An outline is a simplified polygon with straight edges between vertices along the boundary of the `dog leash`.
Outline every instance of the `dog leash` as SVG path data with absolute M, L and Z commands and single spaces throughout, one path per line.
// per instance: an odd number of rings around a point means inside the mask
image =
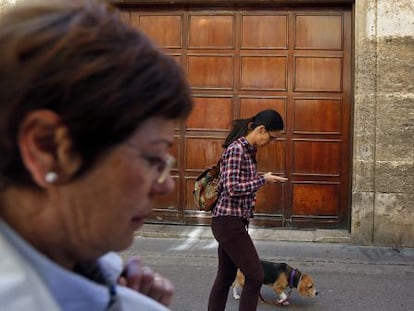
M 241 217 L 242 222 L 244 225 L 247 232 L 249 228 L 249 220 L 247 218 Z
M 289 287 L 292 288 L 294 287 L 294 282 L 297 270 L 298 269 L 292 269 L 292 270 L 289 277 Z

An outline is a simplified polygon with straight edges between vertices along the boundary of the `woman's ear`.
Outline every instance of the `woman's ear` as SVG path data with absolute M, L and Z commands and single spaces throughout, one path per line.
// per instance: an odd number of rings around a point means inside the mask
M 255 128 L 255 129 L 257 133 L 264 134 L 262 133 L 266 132 L 265 126 L 264 125 L 260 125 Z
M 55 134 L 55 138 L 57 149 L 56 153 L 59 164 L 59 170 L 62 175 L 62 177 L 66 177 L 67 180 L 74 175 L 81 168 L 82 162 L 80 155 L 74 150 L 72 138 L 70 136 L 68 128 L 65 126 L 61 126 L 56 129 Z
M 51 172 L 56 173 L 57 179 L 52 182 L 59 183 L 69 179 L 77 171 L 81 164 L 80 157 L 72 152 L 72 142 L 68 134 L 67 128 L 60 123 L 60 118 L 55 112 L 48 110 L 35 110 L 27 115 L 22 122 L 19 131 L 18 142 L 23 162 L 36 184 L 42 187 L 46 187 L 50 185 L 51 181 L 45 179 L 46 175 Z

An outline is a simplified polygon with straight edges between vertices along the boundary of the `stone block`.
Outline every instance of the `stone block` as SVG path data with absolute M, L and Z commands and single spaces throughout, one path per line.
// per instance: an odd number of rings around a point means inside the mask
M 372 161 L 353 161 L 353 182 L 352 186 L 353 192 L 373 192 L 375 183 L 375 163 Z
M 392 94 L 398 92 L 403 94 L 409 92 L 414 92 L 414 75 L 412 74 L 414 71 L 414 62 L 412 61 L 414 58 L 414 36 L 407 36 L 403 37 L 385 37 L 379 39 L 377 48 L 378 56 L 377 76 L 378 86 L 378 93 Z
M 376 174 L 375 181 L 375 186 L 376 192 L 391 193 L 412 193 L 414 185 L 414 162 L 403 162 L 391 161 L 383 162 L 377 161 L 375 170 Z M 413 224 L 414 226 L 414 220 L 412 220 Z
M 398 97 L 390 96 L 378 99 L 377 116 L 377 140 L 376 161 L 390 161 L 413 162 L 414 158 L 414 98 L 407 98 L 402 96 Z
M 386 193 L 377 193 L 375 199 L 375 210 L 374 245 L 385 245 L 397 247 L 414 247 L 414 228 L 413 224 L 414 214 L 414 204 L 413 206 L 414 197 L 413 193 L 406 194 Z
M 374 192 L 353 192 L 353 204 L 351 226 L 351 236 L 353 241 L 358 244 L 369 245 L 373 243 L 372 236 L 372 232 L 374 225 Z

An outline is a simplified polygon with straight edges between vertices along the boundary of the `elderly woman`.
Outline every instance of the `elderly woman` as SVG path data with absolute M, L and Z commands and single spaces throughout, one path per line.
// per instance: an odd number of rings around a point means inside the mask
M 123 23 L 115 11 L 93 1 L 57 1 L 47 0 L 42 3 L 29 1 L 3 14 L 0 21 L 0 291 L 1 308 L 7 310 L 167 310 L 162 304 L 163 288 L 152 278 L 146 279 L 144 294 L 117 284 L 108 266 L 114 261 L 104 254 L 123 250 L 132 244 L 135 231 L 141 227 L 145 219 L 152 211 L 154 196 L 172 192 L 174 183 L 169 174 L 173 158 L 169 153 L 177 121 L 184 120 L 192 109 L 191 97 L 183 73 L 173 59 L 163 54 L 140 32 Z M 139 290 L 139 275 L 135 274 L 123 282 Z M 132 263 L 132 271 L 140 268 Z

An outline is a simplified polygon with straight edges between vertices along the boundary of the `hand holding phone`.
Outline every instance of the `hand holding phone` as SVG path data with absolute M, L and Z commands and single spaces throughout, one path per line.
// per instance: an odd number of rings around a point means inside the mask
M 284 177 L 280 176 L 277 175 L 271 172 L 269 172 L 264 174 L 264 177 L 266 181 L 266 183 L 286 182 L 288 179 Z

